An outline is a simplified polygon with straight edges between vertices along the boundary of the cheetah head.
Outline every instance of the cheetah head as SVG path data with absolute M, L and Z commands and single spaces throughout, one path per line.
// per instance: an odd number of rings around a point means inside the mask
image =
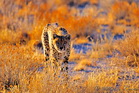
M 69 46 L 70 40 L 70 35 L 69 34 L 62 36 L 60 36 L 56 34 L 54 34 L 53 37 L 53 43 L 54 47 L 57 51 L 61 53 L 66 51 Z

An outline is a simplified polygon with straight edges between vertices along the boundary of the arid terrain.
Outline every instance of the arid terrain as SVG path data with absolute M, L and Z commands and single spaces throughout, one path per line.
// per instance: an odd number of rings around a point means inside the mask
M 139 0 L 0 0 L 0 93 L 138 93 L 139 91 Z M 69 77 L 68 81 L 65 81 L 61 75 L 61 71 L 57 71 L 55 76 L 54 73 L 55 73 L 51 68 L 51 66 L 46 66 L 46 62 L 44 57 L 41 40 L 41 36 L 43 28 L 49 23 L 53 23 L 56 22 L 65 28 L 71 35 L 71 53 L 68 65 L 69 69 L 68 73 Z

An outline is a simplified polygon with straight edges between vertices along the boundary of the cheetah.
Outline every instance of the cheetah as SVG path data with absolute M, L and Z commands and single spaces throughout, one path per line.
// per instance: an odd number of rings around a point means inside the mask
M 51 61 L 49 62 L 55 65 L 53 66 L 62 66 L 62 64 L 65 66 L 61 67 L 61 70 L 64 71 L 68 71 L 68 61 L 70 54 L 70 38 L 71 38 L 70 34 L 68 34 L 67 30 L 64 28 L 58 25 L 60 24 L 57 23 L 50 23 L 52 24 L 48 24 L 44 27 L 41 38 L 42 39 L 42 43 L 44 52 L 45 60 L 47 61 Z

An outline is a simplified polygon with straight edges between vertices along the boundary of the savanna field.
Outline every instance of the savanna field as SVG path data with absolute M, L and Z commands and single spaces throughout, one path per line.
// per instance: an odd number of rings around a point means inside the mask
M 139 93 L 139 0 L 0 0 L 0 93 Z M 54 23 L 56 22 L 65 28 L 70 33 L 71 37 L 71 53 L 68 66 L 69 67 L 68 74 L 69 79 L 65 81 L 61 74 L 60 70 L 55 72 L 51 68 L 51 66 L 46 66 L 47 61 L 45 61 L 42 47 L 41 36 L 44 27 L 49 23 Z M 52 73 L 56 73 L 55 75 Z

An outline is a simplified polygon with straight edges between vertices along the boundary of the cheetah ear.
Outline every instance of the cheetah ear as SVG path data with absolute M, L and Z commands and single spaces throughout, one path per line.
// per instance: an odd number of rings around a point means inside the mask
M 54 39 L 58 37 L 58 35 L 57 34 L 53 34 L 53 37 Z
M 65 28 L 61 27 L 58 29 L 62 31 L 67 31 Z
M 47 27 L 51 25 L 50 23 L 46 25 L 48 26 Z
M 54 23 L 58 26 L 60 25 L 58 23 Z
M 71 37 L 68 33 L 68 35 L 66 35 L 66 37 L 69 41 Z

